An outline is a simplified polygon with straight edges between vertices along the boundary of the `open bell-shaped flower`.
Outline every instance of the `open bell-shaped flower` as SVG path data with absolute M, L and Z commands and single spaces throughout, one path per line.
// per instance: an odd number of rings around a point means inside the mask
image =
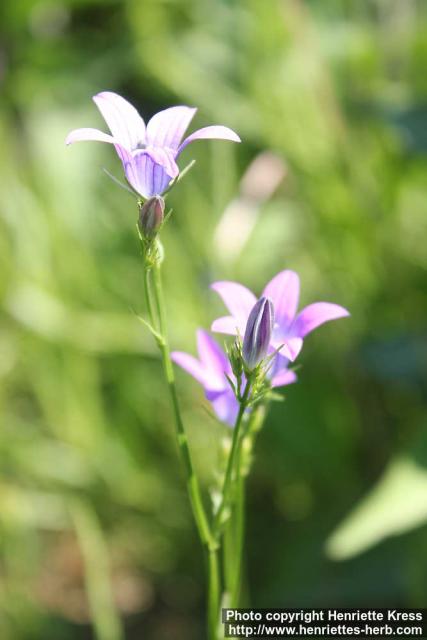
M 272 300 L 275 312 L 275 320 L 270 342 L 270 350 L 280 349 L 280 355 L 294 361 L 302 348 L 305 337 L 315 329 L 327 322 L 349 316 L 348 310 L 339 305 L 326 302 L 316 302 L 309 305 L 297 312 L 299 299 L 300 283 L 298 274 L 290 270 L 284 270 L 275 276 L 265 287 L 262 295 Z M 214 321 L 211 328 L 216 332 L 234 335 L 244 332 L 251 310 L 256 302 L 256 297 L 252 292 L 239 283 L 226 281 L 214 282 L 212 287 L 222 298 L 229 311 L 230 315 L 219 318 Z
M 71 131 L 66 138 L 66 145 L 81 141 L 97 141 L 113 144 L 122 163 L 126 178 L 135 191 L 144 198 L 163 194 L 174 179 L 178 178 L 179 172 L 176 160 L 185 147 L 190 143 L 199 139 L 222 139 L 236 142 L 240 142 L 239 136 L 229 128 L 221 125 L 210 126 L 200 129 L 183 139 L 185 133 L 197 109 L 182 105 L 168 108 L 155 114 L 146 125 L 136 109 L 126 100 L 116 93 L 105 91 L 94 96 L 93 99 L 110 130 L 111 135 L 92 128 L 83 128 Z

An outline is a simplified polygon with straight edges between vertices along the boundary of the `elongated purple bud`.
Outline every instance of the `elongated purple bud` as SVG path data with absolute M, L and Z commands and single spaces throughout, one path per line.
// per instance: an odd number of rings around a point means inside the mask
M 250 312 L 246 326 L 242 350 L 244 362 L 249 370 L 253 370 L 265 357 L 267 354 L 273 328 L 274 320 L 274 308 L 270 299 L 262 296 L 256 303 Z
M 139 218 L 138 222 L 140 231 L 145 238 L 150 239 L 154 238 L 164 219 L 165 202 L 161 196 L 157 195 L 148 199 L 144 204 L 139 207 Z

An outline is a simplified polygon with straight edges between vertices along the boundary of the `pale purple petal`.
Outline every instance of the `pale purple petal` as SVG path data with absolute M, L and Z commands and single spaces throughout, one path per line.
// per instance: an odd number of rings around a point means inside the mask
M 204 386 L 206 381 L 206 377 L 204 368 L 200 362 L 195 358 L 189 354 L 183 352 L 177 351 L 171 352 L 171 358 L 174 362 L 188 373 Z
M 95 95 L 93 99 L 106 122 L 114 138 L 125 148 L 129 151 L 135 150 L 145 144 L 146 140 L 146 136 L 145 123 L 137 111 L 127 100 L 115 93 L 106 91 Z
M 298 337 L 287 337 L 283 339 L 274 338 L 271 342 L 271 345 L 276 349 L 280 349 L 280 354 L 288 358 L 292 361 L 296 359 L 300 352 L 303 346 L 303 342 L 302 338 Z
M 72 144 L 79 141 L 95 141 L 106 142 L 114 145 L 117 153 L 123 164 L 126 173 L 126 164 L 132 161 L 132 156 L 130 152 L 118 143 L 116 139 L 110 135 L 93 128 L 80 128 L 69 133 L 65 141 L 66 145 Z
M 290 355 L 290 360 L 293 361 L 297 358 L 303 346 L 303 342 L 302 338 L 298 337 L 295 337 L 286 339 L 284 355 L 286 355 L 286 350 Z
M 231 129 L 227 127 L 218 125 L 215 125 L 202 128 L 194 132 L 184 140 L 178 149 L 178 154 L 191 142 L 200 139 L 221 139 L 236 142 L 241 142 L 240 137 Z
M 348 311 L 340 305 L 323 302 L 319 302 L 308 305 L 300 312 L 296 318 L 291 329 L 293 335 L 303 338 L 309 333 L 324 323 L 333 320 L 349 316 L 350 315 Z
M 245 330 L 247 320 L 251 311 L 257 300 L 253 293 L 241 284 L 228 281 L 220 281 L 212 284 L 211 288 L 219 294 L 230 313 L 234 318 L 239 331 L 243 337 Z M 237 333 L 234 329 L 233 334 Z
M 298 275 L 293 271 L 289 270 L 285 270 L 276 275 L 266 286 L 262 295 L 270 298 L 273 302 L 275 314 L 275 320 L 282 332 L 286 330 L 292 322 L 295 316 L 298 306 L 300 285 Z
M 175 161 L 175 157 L 173 152 L 169 149 L 165 148 L 161 148 L 149 146 L 145 149 L 145 153 L 149 154 L 155 162 L 156 164 L 161 165 L 167 174 L 172 179 L 176 178 L 179 174 L 179 169 Z
M 147 144 L 162 147 L 168 147 L 176 152 L 178 149 L 183 136 L 197 110 L 186 106 L 176 106 L 160 111 L 151 118 L 147 126 Z
M 238 328 L 236 320 L 233 316 L 224 316 L 213 321 L 211 328 L 212 332 L 222 333 L 232 335 L 236 335 Z M 243 333 L 243 331 L 240 332 Z
M 179 170 L 172 156 L 171 152 L 164 149 L 155 149 L 149 148 L 128 156 L 123 162 L 126 176 L 129 182 L 140 195 L 147 198 L 156 195 L 161 195 L 169 185 L 172 179 L 178 175 Z
M 220 393 L 206 392 L 206 397 L 210 402 L 219 420 L 231 426 L 235 424 L 239 409 L 239 405 L 230 387 L 229 389 Z
M 65 145 L 69 145 L 79 141 L 94 141 L 105 142 L 114 144 L 116 141 L 112 136 L 101 131 L 97 129 L 91 128 L 82 128 L 71 131 L 65 141 Z
M 197 342 L 199 357 L 205 371 L 206 382 L 205 387 L 211 390 L 222 390 L 230 386 L 224 374 L 231 374 L 231 368 L 228 360 L 225 354 L 215 341 L 206 331 L 199 329 L 197 332 Z
M 276 350 L 280 350 L 279 353 L 290 360 L 294 360 L 296 356 L 294 354 L 294 350 L 292 350 L 288 346 L 289 339 L 285 338 L 277 337 L 274 335 L 270 343 L 270 347 L 273 351 Z M 301 341 L 301 347 L 302 345 L 302 339 Z
M 284 369 L 278 372 L 277 374 L 273 376 L 271 383 L 273 388 L 285 386 L 293 383 L 297 382 L 297 377 L 294 371 Z
M 271 381 L 273 387 L 285 386 L 292 383 L 297 381 L 297 377 L 296 374 L 288 369 L 289 359 L 282 356 L 281 352 L 276 355 L 268 372 L 268 377 Z
M 285 369 L 289 366 L 290 360 L 288 357 L 284 357 L 280 350 L 276 355 L 272 362 L 272 364 L 269 369 L 269 376 L 270 378 L 283 369 Z M 269 355 L 274 354 L 274 349 L 271 348 Z

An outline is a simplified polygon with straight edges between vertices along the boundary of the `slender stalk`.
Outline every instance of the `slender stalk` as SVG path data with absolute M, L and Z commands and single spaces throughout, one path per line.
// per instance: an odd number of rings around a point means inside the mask
M 179 449 L 184 465 L 186 474 L 188 491 L 195 520 L 201 540 L 210 549 L 216 548 L 217 544 L 211 533 L 210 527 L 202 501 L 200 487 L 194 471 L 186 433 L 180 412 L 173 368 L 168 341 L 164 301 L 160 269 L 160 265 L 155 265 L 153 269 L 153 292 L 162 340 L 159 344 L 163 366 L 172 404 L 175 419 L 177 440 Z
M 224 588 L 229 598 L 232 591 L 234 580 L 233 574 L 234 572 L 235 544 L 234 518 L 234 514 L 232 513 L 229 520 L 226 524 L 223 534 L 222 542 L 223 562 Z
M 155 321 L 154 312 L 151 293 L 151 269 L 146 263 L 144 266 L 144 287 L 145 301 L 148 314 L 150 322 L 155 329 Z
M 187 481 L 187 488 L 194 517 L 201 541 L 207 547 L 208 559 L 208 628 L 209 640 L 217 640 L 217 634 L 219 615 L 220 583 L 218 552 L 218 544 L 212 534 L 203 504 L 198 480 L 194 472 L 188 441 L 180 411 L 175 382 L 173 366 L 170 355 L 160 265 L 155 265 L 153 269 L 153 290 L 159 328 L 162 339 L 158 343 L 161 353 L 163 366 L 172 404 L 175 420 L 177 441 L 180 454 L 184 464 Z M 147 305 L 153 321 L 154 314 L 152 307 L 149 307 L 151 301 L 150 292 L 151 283 L 146 269 L 146 291 Z
M 232 580 L 230 590 L 230 607 L 238 607 L 241 585 L 242 566 L 244 539 L 245 523 L 245 477 L 241 474 L 240 463 L 237 473 L 235 505 L 235 526 L 233 527 L 234 541 L 234 556 L 232 576 Z
M 228 595 L 228 607 L 237 607 L 239 603 L 240 589 L 241 585 L 242 563 L 244 532 L 245 521 L 244 516 L 245 509 L 244 490 L 244 477 L 239 477 L 236 482 L 233 503 L 233 508 L 224 530 L 222 540 L 224 576 L 225 590 Z
M 217 549 L 210 549 L 208 552 L 208 574 L 209 578 L 208 591 L 208 636 L 209 640 L 217 640 L 218 638 L 219 615 L 220 583 L 220 577 L 218 551 Z
M 229 501 L 232 483 L 233 471 L 235 467 L 239 446 L 240 434 L 243 416 L 246 409 L 251 387 L 251 381 L 248 379 L 241 399 L 239 411 L 235 424 L 233 432 L 233 436 L 231 449 L 227 464 L 223 486 L 221 502 L 215 517 L 213 529 L 215 537 L 217 537 L 221 528 L 221 520 L 225 509 Z
M 251 413 L 248 422 L 245 426 L 245 432 L 241 434 L 237 455 L 236 468 L 236 477 L 234 489 L 234 508 L 223 536 L 224 556 L 224 572 L 226 584 L 226 589 L 230 597 L 229 607 L 238 607 L 241 591 L 244 540 L 245 536 L 245 490 L 246 478 L 248 469 L 242 469 L 242 449 L 244 437 L 249 437 L 252 448 L 256 432 L 260 429 L 265 416 L 265 407 L 258 406 Z

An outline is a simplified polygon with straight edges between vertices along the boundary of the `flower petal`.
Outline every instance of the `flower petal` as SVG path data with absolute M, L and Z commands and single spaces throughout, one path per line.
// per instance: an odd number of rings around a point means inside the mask
M 123 164 L 126 173 L 126 164 L 133 161 L 131 153 L 120 144 L 119 144 L 115 138 L 96 129 L 90 128 L 80 128 L 69 133 L 65 142 L 68 145 L 80 141 L 99 141 L 114 144 L 116 151 Z
M 205 370 L 206 382 L 206 388 L 213 390 L 222 390 L 228 388 L 229 384 L 224 373 L 231 374 L 231 368 L 228 359 L 223 351 L 212 337 L 206 331 L 199 329 L 197 332 L 197 342 L 199 358 Z
M 197 109 L 186 106 L 176 106 L 160 111 L 151 118 L 147 126 L 147 143 L 154 146 L 167 147 L 177 152 L 183 136 L 197 110 Z
M 123 161 L 126 176 L 129 182 L 140 195 L 147 198 L 156 195 L 161 195 L 170 183 L 172 179 L 178 175 L 179 170 L 173 158 L 173 154 L 169 150 L 158 148 L 156 149 L 148 148 L 130 156 L 129 152 Z
M 279 333 L 285 331 L 293 321 L 298 307 L 300 283 L 299 282 L 299 276 L 293 271 L 289 270 L 285 270 L 276 275 L 266 286 L 262 295 L 270 298 L 273 302 L 275 314 L 275 321 L 279 328 Z
M 189 143 L 199 139 L 222 139 L 237 142 L 241 142 L 240 137 L 231 129 L 227 127 L 218 125 L 215 125 L 202 128 L 194 132 L 184 140 L 177 150 L 179 154 Z
M 95 95 L 93 99 L 106 122 L 114 138 L 125 148 L 129 151 L 135 150 L 146 142 L 146 132 L 145 123 L 135 108 L 127 100 L 115 93 L 107 91 Z
M 286 357 L 284 357 L 280 353 L 276 355 L 268 372 L 268 377 L 271 381 L 272 386 L 275 387 L 284 386 L 292 383 L 297 381 L 297 377 L 296 374 L 288 369 L 289 359 Z
M 214 332 L 221 333 L 232 335 L 236 335 L 238 331 L 238 326 L 236 320 L 233 316 L 224 316 L 213 321 L 210 329 Z M 239 329 L 240 333 L 244 332 Z
M 280 338 L 273 337 L 275 338 L 271 341 L 271 345 L 276 349 L 280 349 L 280 355 L 287 358 L 293 362 L 297 357 L 302 349 L 303 343 L 302 338 L 298 337 L 290 337 Z
M 290 355 L 289 355 L 291 362 L 295 361 L 301 350 L 303 346 L 303 340 L 298 337 L 287 338 L 284 348 Z M 286 355 L 286 353 L 283 354 Z
M 294 322 L 291 329 L 291 333 L 294 335 L 302 338 L 322 324 L 329 321 L 349 316 L 349 311 L 339 305 L 325 302 L 312 303 L 306 307 L 299 313 Z
M 232 427 L 234 426 L 239 410 L 239 405 L 230 387 L 229 389 L 220 393 L 206 392 L 206 397 L 210 402 L 219 420 L 227 424 Z
M 101 131 L 97 129 L 91 128 L 82 128 L 71 131 L 66 138 L 65 143 L 67 145 L 69 145 L 79 141 L 97 141 L 110 143 L 114 144 L 116 141 L 112 136 Z
M 231 314 L 234 318 L 237 327 L 242 336 L 244 335 L 247 320 L 251 311 L 257 300 L 253 293 L 248 289 L 239 283 L 227 281 L 219 281 L 212 284 L 211 288 L 219 294 Z M 234 328 L 233 334 L 238 333 Z
M 301 347 L 297 350 L 299 351 L 295 354 L 293 348 L 292 351 L 288 344 L 291 341 L 287 338 L 283 338 L 274 336 L 270 342 L 270 346 L 275 350 L 279 350 L 279 355 L 284 357 L 292 361 L 293 361 L 298 354 Z M 301 345 L 302 347 L 302 339 L 301 341 Z M 294 338 L 291 340 L 295 340 Z
M 188 373 L 204 386 L 206 379 L 204 367 L 202 365 L 198 360 L 189 354 L 183 352 L 177 351 L 171 352 L 171 358 L 174 362 Z
M 284 369 L 277 373 L 272 379 L 271 383 L 273 388 L 285 386 L 293 383 L 297 382 L 297 377 L 294 371 Z

